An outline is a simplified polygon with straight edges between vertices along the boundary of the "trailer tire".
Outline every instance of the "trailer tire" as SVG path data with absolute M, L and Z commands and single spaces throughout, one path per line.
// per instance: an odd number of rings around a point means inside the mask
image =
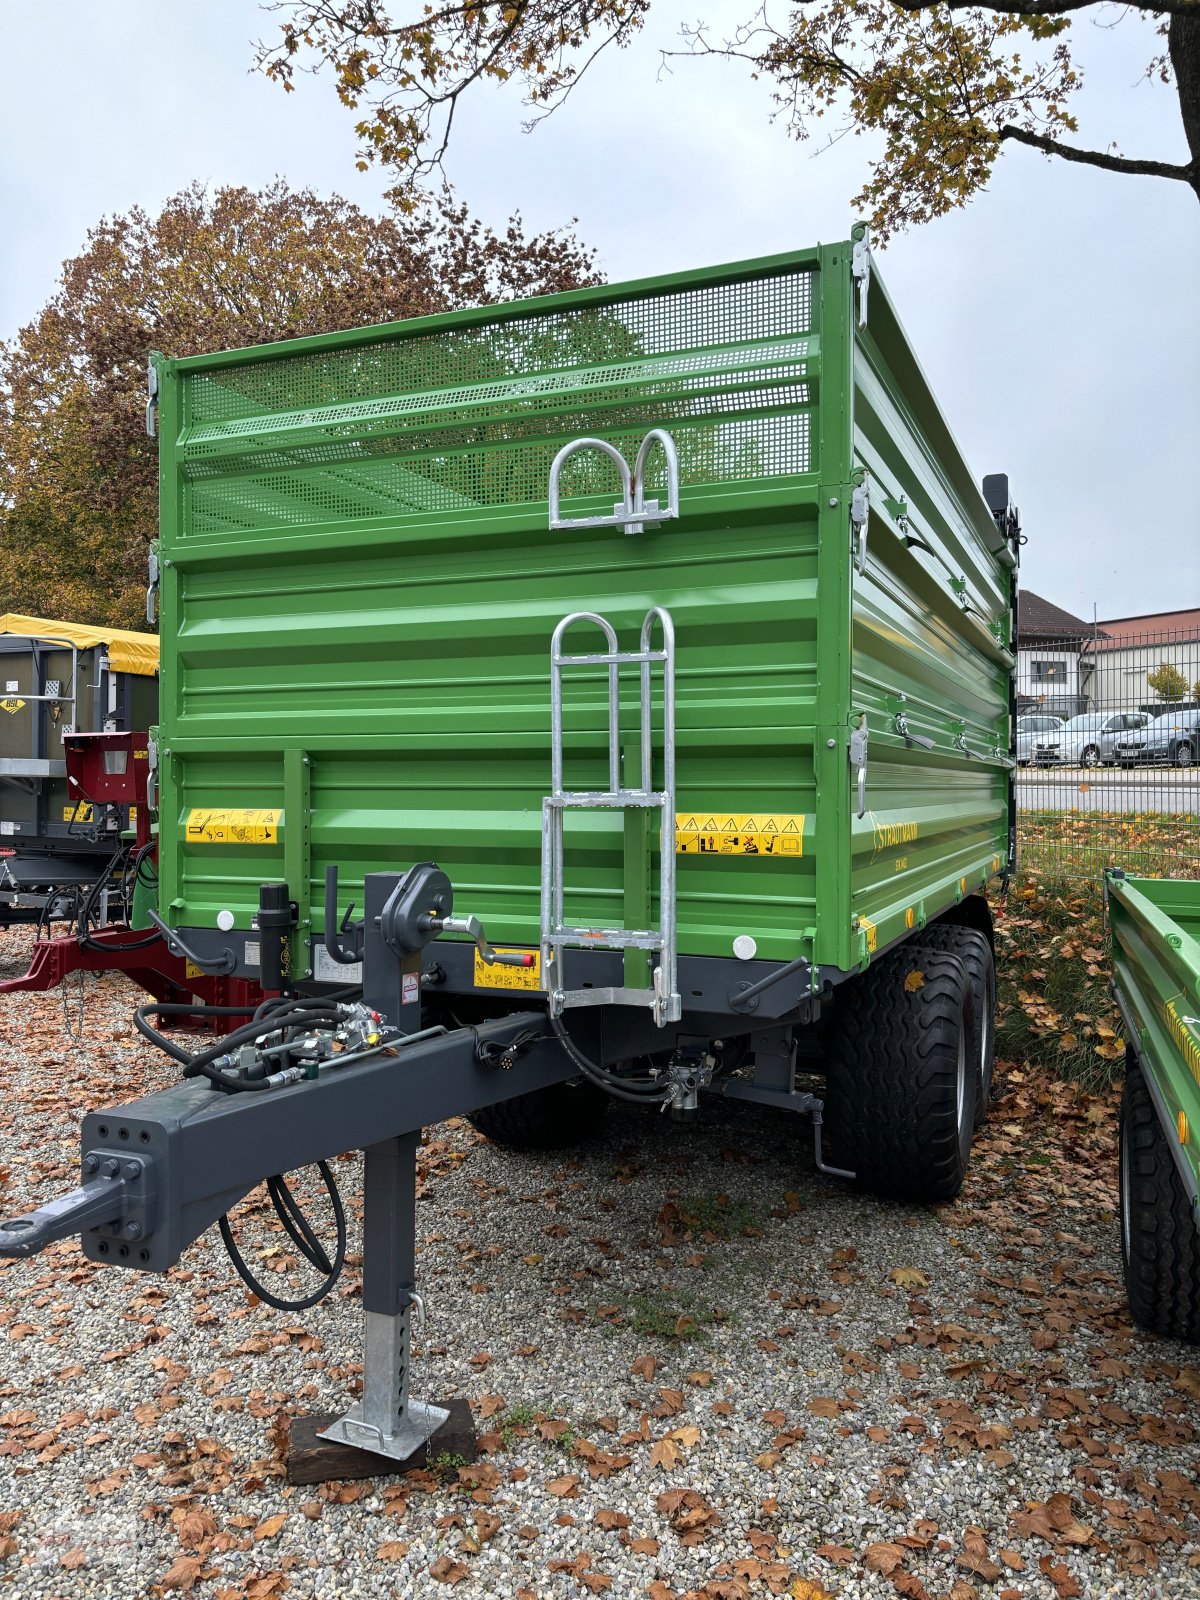
M 585 1082 L 555 1084 L 481 1108 L 469 1114 L 468 1121 L 492 1143 L 516 1149 L 543 1150 L 566 1148 L 583 1142 L 597 1131 L 611 1099 L 602 1089 Z
M 949 1199 L 960 1191 L 965 1175 L 975 1122 L 974 1003 L 970 975 L 957 955 L 914 940 L 878 959 L 844 997 L 831 1033 L 824 1118 L 837 1164 L 854 1172 L 860 1185 L 892 1198 L 924 1203 Z
M 977 929 L 957 924 L 938 922 L 927 927 L 920 936 L 921 943 L 929 947 L 949 951 L 961 960 L 971 980 L 974 1003 L 973 1055 L 977 1063 L 975 1121 L 976 1130 L 985 1123 L 991 1098 L 995 1051 L 996 979 L 993 954 L 988 938 Z
M 1137 1323 L 1163 1336 L 1194 1343 L 1200 1342 L 1200 1234 L 1189 1196 L 1180 1177 L 1136 1056 L 1128 1051 L 1120 1123 L 1120 1177 L 1119 1190 L 1122 1255 L 1125 1285 L 1132 1315 Z

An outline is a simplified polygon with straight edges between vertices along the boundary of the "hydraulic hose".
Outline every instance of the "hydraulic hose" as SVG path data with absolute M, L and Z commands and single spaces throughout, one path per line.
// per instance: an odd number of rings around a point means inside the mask
M 672 1091 L 669 1086 L 651 1085 L 639 1090 L 628 1087 L 627 1082 L 593 1062 L 581 1052 L 567 1032 L 559 1016 L 550 1016 L 549 1020 L 553 1032 L 571 1061 L 589 1081 L 619 1099 L 640 1105 L 659 1104 L 669 1098 Z
M 310 1294 L 295 1300 L 288 1300 L 272 1294 L 254 1275 L 237 1246 L 226 1214 L 219 1218 L 220 1234 L 232 1264 L 243 1282 L 260 1300 L 277 1310 L 300 1311 L 316 1305 L 331 1292 L 344 1267 L 347 1243 L 347 1230 L 345 1214 L 337 1184 L 327 1162 L 321 1161 L 315 1164 L 324 1182 L 334 1210 L 336 1237 L 334 1257 L 330 1260 L 298 1206 L 282 1174 L 268 1179 L 268 1192 L 275 1210 L 289 1236 L 307 1261 L 326 1273 L 325 1281 Z

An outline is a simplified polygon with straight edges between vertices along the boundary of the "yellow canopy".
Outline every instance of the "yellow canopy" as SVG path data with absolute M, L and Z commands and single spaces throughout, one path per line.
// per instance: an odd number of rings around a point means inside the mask
M 42 619 L 15 613 L 0 614 L 0 633 L 53 641 L 66 641 L 81 649 L 102 645 L 107 647 L 110 665 L 113 670 L 146 676 L 156 675 L 159 663 L 159 641 L 157 636 L 128 630 Z

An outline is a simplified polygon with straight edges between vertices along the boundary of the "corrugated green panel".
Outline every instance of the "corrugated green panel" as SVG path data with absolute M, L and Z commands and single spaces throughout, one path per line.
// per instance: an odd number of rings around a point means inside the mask
M 853 574 L 853 716 L 865 711 L 870 737 L 866 816 L 852 818 L 852 911 L 878 949 L 924 922 L 1002 869 L 1008 850 L 1010 660 L 1005 649 L 1011 600 L 1009 573 L 997 560 L 998 531 L 914 360 L 882 286 L 872 284 L 870 325 L 856 334 L 854 364 L 854 452 L 869 487 L 870 511 L 865 571 Z M 905 740 L 900 717 L 913 737 L 933 742 L 931 750 Z
M 1193 1196 L 1200 1188 L 1200 881 L 1131 879 L 1108 881 L 1108 901 L 1117 991 L 1132 1026 L 1143 1067 L 1153 1080 L 1165 1113 L 1164 1133 L 1188 1180 Z
M 610 618 L 631 645 L 649 604 L 667 603 L 678 627 L 678 795 L 681 809 L 812 813 L 814 806 L 811 746 L 816 671 L 815 524 L 811 517 L 738 528 L 661 532 L 650 545 L 596 530 L 547 551 L 531 533 L 522 554 L 503 537 L 468 565 L 414 534 L 405 553 L 348 556 L 336 563 L 277 560 L 264 587 L 236 561 L 182 569 L 187 613 L 176 654 L 181 712 L 172 744 L 180 816 L 203 806 L 285 806 L 281 749 L 302 748 L 312 757 L 312 893 L 318 903 L 326 864 L 336 861 L 354 897 L 361 873 L 433 858 L 451 873 L 460 900 L 486 919 L 494 939 L 536 940 L 541 804 L 549 773 L 548 638 L 560 616 L 585 602 Z M 809 869 L 803 862 L 680 859 L 681 948 L 728 953 L 731 920 L 739 931 L 778 932 L 780 948 L 795 949 L 795 928 L 811 920 Z M 184 846 L 185 923 L 209 927 L 222 907 L 246 911 L 256 882 L 281 870 L 282 852 Z M 590 814 L 569 820 L 569 877 L 587 889 L 573 908 L 582 919 L 605 925 L 622 922 L 623 847 L 620 817 Z M 567 683 L 568 782 L 603 787 L 605 701 L 596 673 Z M 637 727 L 632 677 L 622 712 L 628 733 Z

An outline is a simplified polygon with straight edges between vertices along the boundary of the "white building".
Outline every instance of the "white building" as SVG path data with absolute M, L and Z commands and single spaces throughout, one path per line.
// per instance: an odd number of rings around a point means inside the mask
M 1053 604 L 1029 589 L 1019 591 L 1017 655 L 1018 712 L 1046 710 L 1068 718 L 1089 709 L 1082 671 L 1082 654 L 1085 641 L 1091 641 L 1092 625 Z
M 1173 705 L 1200 704 L 1200 609 L 1101 620 L 1095 632 L 1083 640 L 1078 667 L 1080 686 L 1093 710 L 1139 708 L 1150 711 Z M 1149 686 L 1148 676 L 1162 666 L 1175 667 L 1185 683 L 1181 700 L 1168 700 Z

